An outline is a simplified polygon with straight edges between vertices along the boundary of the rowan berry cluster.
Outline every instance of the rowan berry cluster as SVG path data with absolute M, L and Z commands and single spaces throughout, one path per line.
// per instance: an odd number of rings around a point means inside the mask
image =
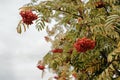
M 39 17 L 35 14 L 32 14 L 34 13 L 30 10 L 25 10 L 27 11 L 21 11 L 20 14 L 22 18 L 23 23 L 28 24 L 26 25 L 30 25 L 34 23 L 32 22 L 38 18 Z
M 74 44 L 74 46 L 78 53 L 79 52 L 86 52 L 88 50 L 94 49 L 95 45 L 95 41 L 87 38 L 85 37 L 83 38 L 79 39 L 81 38 L 77 39 L 77 40 Z

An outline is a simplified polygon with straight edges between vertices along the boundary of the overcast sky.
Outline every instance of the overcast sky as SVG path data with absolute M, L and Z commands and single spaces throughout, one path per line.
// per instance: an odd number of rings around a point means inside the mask
M 19 10 L 18 10 L 21 6 L 30 1 L 31 0 L 0 0 L 0 80 L 47 80 L 49 74 L 46 74 L 47 77 L 42 79 L 41 78 L 41 71 L 36 68 L 37 61 L 41 59 L 43 59 L 42 58 L 49 49 L 50 51 L 50 46 L 46 41 L 45 43 L 44 36 L 46 35 L 45 31 L 38 32 L 35 28 L 33 24 L 26 32 L 21 34 L 17 34 L 16 29 L 16 27 L 18 23 L 21 18 L 19 14 Z

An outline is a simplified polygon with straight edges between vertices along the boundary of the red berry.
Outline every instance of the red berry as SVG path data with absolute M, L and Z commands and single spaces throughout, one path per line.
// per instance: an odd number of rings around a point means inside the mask
M 58 76 L 54 76 L 55 80 L 56 79 L 60 78 Z
M 22 18 L 23 23 L 28 24 L 26 25 L 30 25 L 34 23 L 32 22 L 38 18 L 36 14 L 33 14 L 31 10 L 27 10 L 25 11 L 21 11 L 20 14 Z
M 41 69 L 39 70 L 44 70 L 46 68 L 42 65 L 38 65 L 37 68 Z
M 55 53 L 62 53 L 63 51 L 63 49 L 53 49 L 52 52 Z
M 105 6 L 105 3 L 101 1 L 95 3 L 96 8 L 101 8 Z
M 74 73 L 71 75 L 75 78 L 77 78 L 77 74 L 75 73 Z
M 74 44 L 75 49 L 79 52 L 86 52 L 88 50 L 94 49 L 95 45 L 95 41 L 88 39 L 85 37 L 81 39 L 79 38 Z

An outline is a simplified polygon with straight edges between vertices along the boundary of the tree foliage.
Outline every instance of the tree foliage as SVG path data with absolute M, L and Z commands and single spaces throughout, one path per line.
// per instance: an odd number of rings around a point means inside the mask
M 47 34 L 49 35 L 45 36 L 46 41 L 51 42 L 52 46 L 50 51 L 45 55 L 42 61 L 38 62 L 38 65 L 44 65 L 42 66 L 48 65 L 48 68 L 53 70 L 57 75 L 57 80 L 71 80 L 71 75 L 77 80 L 119 80 L 120 78 L 120 1 L 118 0 L 89 0 L 88 2 L 84 2 L 80 0 L 49 0 L 41 1 L 37 0 L 33 0 L 29 3 L 20 8 L 20 10 L 31 10 L 36 13 L 38 17 L 36 21 L 35 22 L 37 30 L 41 30 L 46 29 Z M 88 50 L 84 52 L 79 52 L 75 49 L 74 44 L 77 40 L 82 38 L 85 37 L 95 41 L 95 48 L 91 50 Z M 25 32 L 27 27 L 29 27 L 29 25 L 27 25 L 21 21 L 19 22 L 17 29 L 18 33 L 22 33 L 22 28 L 21 28 L 23 25 Z M 48 26 L 48 24 L 51 24 L 54 20 L 54 25 L 52 26 Z

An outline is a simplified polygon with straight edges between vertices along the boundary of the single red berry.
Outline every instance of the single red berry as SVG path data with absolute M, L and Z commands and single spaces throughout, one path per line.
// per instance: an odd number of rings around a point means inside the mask
M 37 68 L 41 69 L 39 70 L 44 70 L 45 68 L 46 67 L 42 65 L 38 65 Z
M 77 78 L 77 74 L 75 73 L 74 73 L 71 75 L 75 78 Z
M 59 79 L 59 77 L 58 76 L 54 76 L 55 79 Z

